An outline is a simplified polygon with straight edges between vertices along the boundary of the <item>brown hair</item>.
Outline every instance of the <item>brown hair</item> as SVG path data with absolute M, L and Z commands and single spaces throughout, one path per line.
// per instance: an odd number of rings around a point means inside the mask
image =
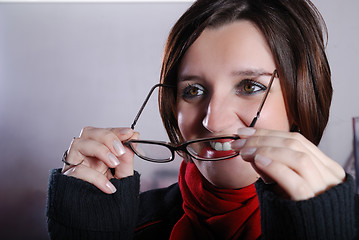
M 313 4 L 308 0 L 216 0 L 198 0 L 184 13 L 174 26 L 169 35 L 165 49 L 161 73 L 161 83 L 177 86 L 177 74 L 178 68 L 184 54 L 205 28 L 215 28 L 231 22 L 243 19 L 253 22 L 264 34 L 275 60 L 281 83 L 287 112 L 293 124 L 291 131 L 300 131 L 305 137 L 318 146 L 328 120 L 332 95 L 331 74 L 325 51 L 324 37 L 327 32 L 323 18 Z M 184 140 L 177 125 L 176 100 L 177 90 L 172 88 L 161 88 L 159 98 L 159 104 L 161 116 L 168 135 L 172 142 L 177 143 Z

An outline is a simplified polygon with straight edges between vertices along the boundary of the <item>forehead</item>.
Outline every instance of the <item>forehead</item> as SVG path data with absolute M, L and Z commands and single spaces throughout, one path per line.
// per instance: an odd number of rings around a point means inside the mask
M 213 28 L 206 28 L 186 52 L 181 62 L 179 69 L 179 74 L 184 74 L 196 72 L 199 73 L 215 71 L 227 72 L 230 71 L 242 71 L 251 68 L 262 69 L 266 71 L 272 72 L 275 67 L 273 56 L 265 38 L 261 31 L 254 24 L 249 21 L 243 20 L 225 24 L 221 26 Z

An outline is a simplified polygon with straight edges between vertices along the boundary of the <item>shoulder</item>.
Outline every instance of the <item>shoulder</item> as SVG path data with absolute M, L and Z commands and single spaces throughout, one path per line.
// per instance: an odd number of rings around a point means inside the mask
M 183 214 L 182 203 L 183 202 L 181 194 L 178 183 L 176 183 L 166 188 L 156 189 L 145 192 L 140 194 L 140 205 L 139 214 L 135 236 L 141 236 L 145 235 L 147 236 L 152 235 L 157 236 L 156 239 L 160 239 L 158 234 L 166 236 L 168 240 L 168 235 L 172 229 L 174 225 L 180 218 Z
M 280 239 L 290 232 L 295 232 L 300 233 L 303 239 L 316 239 L 312 236 L 323 236 L 323 239 L 329 239 L 333 236 L 339 236 L 338 239 L 351 239 L 355 235 L 356 229 L 355 218 L 358 218 L 358 209 L 359 205 L 355 206 L 358 202 L 358 198 L 354 192 L 354 178 L 347 173 L 346 181 L 311 199 L 300 201 L 294 201 L 280 198 L 274 192 L 271 185 L 266 185 L 263 181 L 259 180 L 256 185 L 261 211 L 261 218 L 263 234 L 274 236 L 276 233 L 277 239 Z
M 174 183 L 168 187 L 164 188 L 150 190 L 142 193 L 141 192 L 140 197 L 141 201 L 148 200 L 146 201 L 161 200 L 167 205 L 177 201 L 178 200 L 182 200 L 181 194 L 178 183 Z M 145 201 L 144 204 L 146 204 Z
M 176 183 L 166 188 L 156 189 L 145 192 L 140 194 L 140 207 L 139 220 L 138 225 L 142 224 L 143 221 L 147 221 L 149 219 L 160 218 L 168 215 L 172 211 L 177 211 L 179 206 L 182 210 L 182 198 L 178 183 Z

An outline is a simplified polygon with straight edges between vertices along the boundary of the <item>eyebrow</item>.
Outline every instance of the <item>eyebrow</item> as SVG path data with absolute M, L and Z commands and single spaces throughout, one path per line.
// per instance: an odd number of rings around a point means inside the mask
M 196 75 L 180 75 L 178 78 L 178 82 L 187 81 L 198 80 L 202 78 Z
M 262 76 L 270 76 L 274 73 L 272 72 L 268 72 L 261 69 L 247 69 L 249 70 L 232 71 L 231 74 L 233 76 L 257 76 L 255 77 Z
M 268 72 L 262 69 L 245 69 L 247 70 L 232 71 L 231 74 L 233 76 L 249 76 L 253 77 L 266 76 L 270 76 L 274 73 L 272 72 Z M 185 75 L 181 75 L 178 77 L 178 81 L 185 81 L 200 80 L 201 78 L 200 76 L 194 75 L 189 75 L 183 74 Z

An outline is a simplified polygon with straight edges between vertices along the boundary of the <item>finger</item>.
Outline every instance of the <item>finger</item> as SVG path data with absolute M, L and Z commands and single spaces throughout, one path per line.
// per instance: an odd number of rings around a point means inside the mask
M 343 181 L 345 177 L 345 173 L 342 167 L 335 161 L 334 161 L 324 154 L 318 147 L 308 140 L 302 135 L 296 132 L 287 132 L 272 130 L 262 129 L 246 128 L 238 129 L 238 133 L 242 139 L 246 139 L 246 147 L 250 147 L 249 146 L 248 142 L 252 143 L 256 142 L 258 144 L 251 145 L 253 146 L 262 144 L 264 146 L 283 146 L 299 151 L 305 152 L 312 155 L 313 159 L 317 159 L 319 163 L 323 164 L 333 174 L 339 179 Z M 259 137 L 250 141 L 248 138 L 252 138 L 255 137 Z M 321 164 L 316 167 L 320 168 Z
M 303 145 L 301 141 L 290 137 L 290 134 L 286 133 L 266 131 L 269 133 L 274 133 L 270 135 L 256 135 L 249 137 L 246 139 L 240 139 L 245 142 L 242 147 L 235 148 L 240 144 L 234 143 L 235 150 L 240 152 L 244 148 L 251 149 L 264 148 L 262 147 L 277 149 L 275 148 L 286 149 L 293 151 L 288 153 L 296 154 L 297 152 L 302 153 L 306 153 L 311 159 L 315 160 L 316 156 Z M 322 169 L 324 167 L 320 161 L 313 161 L 314 164 L 316 164 L 318 169 Z M 295 159 L 295 156 L 287 154 L 289 159 Z M 301 154 L 297 154 L 298 156 Z M 243 150 L 242 153 L 243 155 Z
M 121 139 L 121 141 L 126 140 L 132 136 L 134 132 L 131 128 L 98 128 L 90 127 L 86 127 L 81 130 L 80 137 L 84 138 L 99 139 L 105 139 L 107 135 L 111 138 L 114 138 L 113 134 L 114 135 Z
M 250 137 L 246 139 L 245 148 L 260 148 L 264 147 L 271 148 L 276 149 L 274 148 L 287 149 L 293 151 L 288 153 L 292 153 L 297 155 L 293 156 L 288 154 L 288 158 L 292 159 L 296 159 L 296 156 L 300 156 L 301 153 L 305 153 L 309 158 L 313 160 L 313 162 L 316 166 L 317 169 L 325 169 L 321 161 L 318 161 L 316 155 L 311 152 L 310 150 L 305 147 L 303 143 L 295 138 L 290 137 L 280 133 L 277 135 L 274 134 L 269 136 L 267 135 L 261 135 L 257 136 L 257 135 Z
M 129 149 L 128 149 L 125 154 L 120 157 L 119 158 L 121 162 L 121 164 L 116 167 L 115 170 L 115 177 L 119 179 L 126 177 L 131 176 L 134 174 L 134 163 L 133 159 L 134 157 L 134 153 Z M 139 134 L 138 132 L 134 132 L 132 136 L 127 140 L 134 139 L 139 139 Z
M 118 137 L 121 141 L 126 141 L 133 137 L 133 136 L 136 132 L 133 129 L 129 128 L 112 128 L 111 131 L 113 131 Z M 138 135 L 138 132 L 137 133 Z
M 259 170 L 262 171 L 281 187 L 288 196 L 293 200 L 303 200 L 311 198 L 315 196 L 316 194 L 312 187 L 308 182 L 306 178 L 299 174 L 293 169 L 289 167 L 281 162 L 277 161 L 273 161 L 269 158 L 259 154 L 257 154 L 254 159 L 254 163 Z
M 107 168 L 104 173 L 104 174 L 109 181 L 111 179 L 115 177 L 114 176 L 112 173 L 110 168 Z
M 254 153 L 250 155 L 246 155 L 246 149 L 243 149 L 242 158 L 247 161 L 251 161 L 256 167 L 256 171 L 261 175 L 267 177 L 274 180 L 278 179 L 278 175 L 285 174 L 279 170 L 281 169 L 267 168 L 266 166 L 273 163 L 280 164 L 293 171 L 293 173 L 302 178 L 315 195 L 319 194 L 326 190 L 331 183 L 337 181 L 335 176 L 334 176 L 322 166 L 322 167 L 318 169 L 317 166 L 307 153 L 299 152 L 284 148 L 263 147 L 259 149 Z M 291 177 L 292 175 L 288 176 L 284 176 L 284 182 L 287 177 Z M 257 163 L 258 160 L 259 166 Z M 294 189 L 296 186 L 293 186 Z
M 104 174 L 109 168 L 104 162 L 94 157 L 86 157 L 83 162 L 82 165 L 84 165 L 97 171 Z
M 79 152 L 75 153 L 71 152 L 71 156 L 69 156 L 71 147 L 73 145 L 74 141 L 77 138 L 73 138 L 73 139 L 71 142 L 69 149 L 64 153 L 63 160 L 62 160 L 64 163 L 62 170 L 62 174 L 63 173 L 73 167 L 83 163 L 85 156 L 83 155 Z
M 251 165 L 257 173 L 258 173 L 265 184 L 271 184 L 276 182 L 268 176 L 255 165 L 253 161 L 251 164 Z
M 129 138 L 133 135 L 133 130 L 129 128 L 106 128 L 108 129 L 100 128 L 86 127 L 81 131 L 80 138 L 91 139 L 101 143 L 108 147 L 111 151 L 114 154 L 118 157 L 124 154 L 126 150 L 122 143 L 122 141 L 123 141 Z
M 245 135 L 242 137 L 248 137 L 253 136 L 258 138 L 254 140 L 259 144 L 267 146 L 282 146 L 299 151 L 307 152 L 311 154 L 316 158 L 324 163 L 328 161 L 329 158 L 322 152 L 318 149 L 319 148 L 307 139 L 301 134 L 297 132 L 289 132 L 273 130 L 261 129 L 255 129 L 255 132 L 251 135 Z M 250 130 L 243 129 L 238 131 L 250 132 Z
M 117 158 L 108 148 L 108 147 L 94 140 L 81 138 L 77 138 L 75 139 L 74 139 L 72 144 L 71 144 L 68 156 L 69 162 L 78 162 L 80 158 L 81 160 L 85 159 L 88 157 L 95 158 L 105 163 L 108 167 L 112 167 L 113 168 L 120 164 L 119 160 Z
M 63 164 L 62 173 L 63 173 L 69 169 L 82 163 L 83 163 L 83 160 L 81 160 L 78 162 L 74 163 L 70 163 L 68 160 L 68 151 L 67 149 L 63 155 L 62 160 Z
M 77 166 L 70 169 L 64 173 L 66 175 L 75 177 L 79 179 L 81 179 L 90 183 L 94 185 L 98 188 L 105 193 L 110 194 L 116 192 L 116 188 L 114 186 L 108 179 L 105 175 L 93 169 L 81 164 Z

